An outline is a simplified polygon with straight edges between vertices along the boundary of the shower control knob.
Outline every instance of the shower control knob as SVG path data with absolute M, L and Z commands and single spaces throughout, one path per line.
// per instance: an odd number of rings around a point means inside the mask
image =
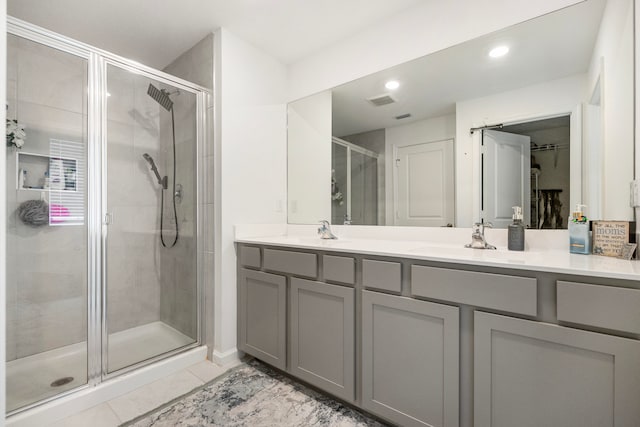
M 183 186 L 180 184 L 176 184 L 175 189 L 174 197 L 175 197 L 176 202 L 181 203 L 183 194 Z

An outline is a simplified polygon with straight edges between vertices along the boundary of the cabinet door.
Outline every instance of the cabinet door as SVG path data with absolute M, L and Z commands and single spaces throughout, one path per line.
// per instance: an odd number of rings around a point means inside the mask
M 475 427 L 548 426 L 578 427 L 639 426 L 640 420 L 640 341 L 616 337 L 543 323 L 484 313 L 475 312 L 475 380 L 474 409 Z
M 292 278 L 291 283 L 291 313 L 290 317 L 291 339 L 291 373 L 304 380 L 345 400 L 354 401 L 355 365 L 354 353 L 355 349 L 354 331 L 355 327 L 354 302 L 354 289 L 307 280 Z
M 362 406 L 369 411 L 404 426 L 457 426 L 459 422 L 459 311 L 456 307 L 371 292 L 363 291 L 362 322 L 363 397 Z
M 286 277 L 241 268 L 239 277 L 238 326 L 239 343 L 237 348 L 251 355 L 280 369 L 286 369 Z

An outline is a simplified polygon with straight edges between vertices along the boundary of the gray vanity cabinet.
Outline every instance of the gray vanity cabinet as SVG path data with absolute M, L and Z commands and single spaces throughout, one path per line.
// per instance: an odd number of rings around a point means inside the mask
M 282 369 L 286 369 L 286 308 L 287 298 L 286 277 L 278 275 L 245 269 L 239 271 L 238 284 L 239 288 L 238 333 L 238 349 Z
M 640 341 L 633 340 L 549 324 L 485 313 L 475 312 L 475 384 L 474 401 L 475 427 L 550 426 L 577 427 L 606 427 L 639 426 L 640 406 L 637 399 L 640 394 Z
M 458 426 L 459 389 L 459 311 L 457 307 L 366 291 L 362 291 L 362 407 L 369 411 L 403 426 Z
M 355 401 L 355 292 L 353 288 L 328 284 L 304 279 L 292 278 L 290 289 L 290 349 L 291 353 L 290 373 L 314 385 L 350 402 Z

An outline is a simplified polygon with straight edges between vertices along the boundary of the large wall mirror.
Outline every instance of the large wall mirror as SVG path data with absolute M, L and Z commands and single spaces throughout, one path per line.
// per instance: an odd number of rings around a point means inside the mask
M 322 218 L 335 224 L 435 226 L 469 226 L 478 221 L 492 222 L 498 228 L 509 224 L 513 205 L 522 206 L 529 228 L 558 229 L 567 228 L 567 218 L 574 204 L 585 204 L 590 218 L 632 220 L 634 211 L 629 207 L 629 183 L 633 178 L 634 134 L 633 6 L 631 0 L 589 0 L 290 103 L 288 107 L 288 222 L 295 224 L 315 223 Z

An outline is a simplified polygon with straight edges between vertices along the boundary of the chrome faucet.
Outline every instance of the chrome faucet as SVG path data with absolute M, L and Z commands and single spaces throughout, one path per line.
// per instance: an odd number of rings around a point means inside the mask
M 319 233 L 321 239 L 337 239 L 337 238 L 332 232 L 330 228 L 330 224 L 329 221 L 325 220 L 321 220 L 320 222 L 320 226 L 318 229 L 318 235 Z
M 474 229 L 472 235 L 472 242 L 464 246 L 468 248 L 481 249 L 491 249 L 495 250 L 496 247 L 487 243 L 484 235 L 484 231 L 485 227 L 492 228 L 492 223 L 487 223 L 482 222 L 474 224 Z

